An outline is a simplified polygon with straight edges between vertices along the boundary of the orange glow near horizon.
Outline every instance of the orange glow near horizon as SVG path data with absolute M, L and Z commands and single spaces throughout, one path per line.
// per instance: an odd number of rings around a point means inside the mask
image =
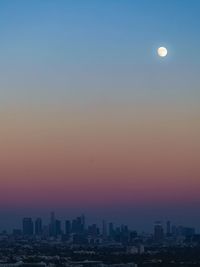
M 99 205 L 119 203 L 145 203 L 158 201 L 163 202 L 172 202 L 199 199 L 198 189 L 200 185 L 199 175 L 200 169 L 198 160 L 200 155 L 199 142 L 199 128 L 195 113 L 186 114 L 173 111 L 169 112 L 163 109 L 159 114 L 154 107 L 141 111 L 140 107 L 119 111 L 114 109 L 94 110 L 86 110 L 82 112 L 73 112 L 68 110 L 60 112 L 38 112 L 33 110 L 28 112 L 20 111 L 5 113 L 1 129 L 1 153 L 0 157 L 1 179 L 0 199 L 2 203 L 19 204 L 24 202 L 37 205 L 41 202 L 45 205 L 52 202 L 63 203 L 67 202 L 80 203 L 87 205 Z

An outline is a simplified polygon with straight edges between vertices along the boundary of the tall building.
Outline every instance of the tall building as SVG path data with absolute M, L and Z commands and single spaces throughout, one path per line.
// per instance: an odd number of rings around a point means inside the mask
M 103 239 L 106 239 L 107 237 L 107 224 L 105 220 L 103 220 L 102 225 L 102 233 Z
M 154 238 L 156 242 L 162 241 L 164 237 L 164 232 L 162 224 L 160 221 L 156 221 L 158 222 L 155 222 L 154 229 Z
M 42 235 L 44 238 L 48 238 L 49 236 L 49 225 L 43 225 L 42 230 Z
M 114 233 L 114 226 L 112 222 L 110 222 L 109 225 L 109 236 L 112 237 L 113 237 Z
M 55 236 L 58 236 L 62 234 L 61 225 L 61 221 L 59 220 L 55 220 Z
M 168 237 L 171 233 L 171 223 L 172 222 L 168 221 L 167 222 L 166 229 L 167 227 L 166 232 L 166 233 Z
M 88 234 L 92 236 L 93 237 L 97 237 L 99 233 L 98 230 L 98 228 L 96 224 L 91 224 L 93 225 L 89 225 L 88 228 Z
M 84 213 L 81 217 L 81 226 L 83 232 L 85 229 L 85 218 Z
M 71 233 L 71 221 L 70 220 L 66 220 L 65 223 L 65 234 L 68 235 Z
M 50 236 L 55 237 L 56 235 L 56 224 L 55 213 L 53 212 L 52 211 L 50 215 L 50 219 L 49 232 Z
M 27 218 L 23 218 L 22 226 L 23 228 L 23 235 L 29 236 L 33 235 L 34 231 L 33 221 L 32 218 L 26 217 Z
M 42 219 L 41 218 L 37 218 L 35 221 L 35 235 L 39 236 L 42 235 Z
M 174 225 L 172 225 L 171 230 L 172 236 L 176 237 L 178 232 L 177 227 Z
M 85 223 L 85 219 L 83 215 L 78 217 L 72 221 L 72 232 L 75 233 L 83 233 L 84 231 Z

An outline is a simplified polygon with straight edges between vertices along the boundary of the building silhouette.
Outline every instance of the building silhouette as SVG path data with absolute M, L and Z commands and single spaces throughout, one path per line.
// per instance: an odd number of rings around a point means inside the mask
M 32 218 L 28 217 L 24 218 L 23 219 L 22 225 L 23 231 L 23 235 L 28 236 L 29 236 L 33 235 L 34 231 L 33 221 Z
M 55 213 L 53 212 L 51 212 L 50 217 L 49 231 L 49 235 L 52 237 L 55 237 L 56 235 L 56 224 Z
M 55 236 L 60 236 L 62 234 L 61 225 L 61 221 L 56 219 L 55 222 Z
M 35 221 L 35 235 L 39 236 L 42 235 L 42 219 L 41 218 L 37 218 Z
M 114 225 L 111 221 L 109 224 L 109 237 L 111 237 L 112 238 L 114 234 Z
M 164 237 L 164 232 L 162 224 L 160 221 L 156 221 L 158 222 L 155 222 L 154 227 L 154 238 L 156 242 L 162 241 Z
M 103 220 L 102 225 L 102 235 L 103 239 L 106 239 L 107 237 L 107 224 L 105 220 Z
M 65 235 L 67 235 L 68 236 L 71 232 L 71 221 L 70 220 L 66 220 L 65 223 Z
M 172 222 L 168 221 L 167 220 L 166 231 L 167 236 L 169 236 L 171 233 L 171 223 Z

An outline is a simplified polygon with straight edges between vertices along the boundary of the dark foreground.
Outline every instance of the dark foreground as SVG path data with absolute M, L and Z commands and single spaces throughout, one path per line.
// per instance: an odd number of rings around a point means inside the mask
M 169 247 L 147 246 L 140 252 L 135 250 L 135 247 L 119 246 L 114 245 L 84 246 L 70 245 L 64 242 L 52 241 L 21 240 L 15 243 L 2 241 L 0 243 L 0 267 L 29 266 L 39 266 L 43 267 L 48 266 L 52 267 L 56 266 L 67 267 L 105 267 L 109 266 L 130 267 L 196 267 L 200 267 L 200 246 L 198 245 L 194 247 L 189 246 L 187 247 L 178 247 L 173 246 Z

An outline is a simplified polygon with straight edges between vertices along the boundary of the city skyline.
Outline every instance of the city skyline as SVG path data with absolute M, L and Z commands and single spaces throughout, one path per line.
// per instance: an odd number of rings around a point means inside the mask
M 200 104 L 200 81 L 199 77 L 200 57 L 198 50 L 200 46 L 200 1 L 180 0 L 167 1 L 161 0 L 99 0 L 55 0 L 18 0 L 1 0 L 0 5 L 0 124 L 0 228 L 9 227 L 18 223 L 18 218 L 28 214 L 32 216 L 45 214 L 50 210 L 56 210 L 62 219 L 66 213 L 71 217 L 83 211 L 92 222 L 104 218 L 121 223 L 125 222 L 137 228 L 145 229 L 146 222 L 169 219 L 181 224 L 191 225 L 200 231 L 200 193 L 200 166 L 199 162 L 200 154 Z M 161 58 L 157 52 L 159 47 L 167 47 L 167 56 Z
M 79 267 L 127 267 L 162 266 L 164 262 L 166 266 L 180 267 L 199 266 L 200 259 L 199 255 L 200 235 L 195 228 L 181 225 L 175 225 L 170 221 L 165 222 L 165 226 L 161 221 L 154 222 L 153 230 L 149 233 L 143 232 L 139 232 L 130 228 L 126 224 L 118 225 L 113 222 L 107 222 L 103 220 L 101 226 L 93 223 L 87 224 L 87 220 L 84 214 L 68 219 L 63 222 L 57 218 L 56 213 L 52 211 L 49 215 L 49 219 L 48 224 L 43 224 L 43 219 L 39 217 L 34 219 L 30 217 L 24 217 L 20 229 L 14 228 L 11 233 L 4 231 L 0 232 L 1 267 L 8 267 L 30 266 L 37 267 L 55 266 Z M 61 226 L 64 222 L 64 227 Z
M 113 221 L 108 219 L 102 218 L 97 221 L 88 220 L 87 216 L 82 213 L 81 215 L 73 217 L 66 216 L 63 218 L 57 216 L 56 212 L 51 211 L 47 217 L 38 215 L 34 216 L 24 216 L 20 219 L 18 217 L 18 224 L 14 224 L 9 228 L 0 228 L 0 233 L 5 231 L 9 233 L 13 233 L 13 231 L 21 231 L 21 234 L 24 234 L 24 227 L 29 234 L 27 235 L 36 235 L 37 231 L 41 236 L 44 229 L 49 232 L 48 236 L 53 236 L 66 234 L 66 222 L 70 228 L 69 233 L 74 233 L 77 231 L 73 231 L 73 223 L 78 221 L 80 231 L 85 231 L 91 227 L 95 225 L 97 228 L 100 234 L 104 235 L 109 236 L 109 230 L 111 223 L 113 229 L 120 229 L 123 227 L 127 228 L 127 230 L 131 231 L 135 231 L 141 234 L 154 234 L 156 226 L 158 226 L 160 232 L 160 226 L 164 235 L 168 235 L 172 233 L 174 228 L 178 229 L 179 228 L 184 228 L 192 229 L 196 230 L 196 235 L 200 231 L 193 226 L 195 225 L 190 225 L 174 222 L 169 219 L 165 220 L 157 220 L 150 222 L 145 222 L 146 226 L 149 226 L 144 228 L 138 228 L 126 222 L 121 222 Z M 59 229 L 59 231 L 55 229 L 55 227 Z M 57 232 L 60 234 L 54 234 Z

